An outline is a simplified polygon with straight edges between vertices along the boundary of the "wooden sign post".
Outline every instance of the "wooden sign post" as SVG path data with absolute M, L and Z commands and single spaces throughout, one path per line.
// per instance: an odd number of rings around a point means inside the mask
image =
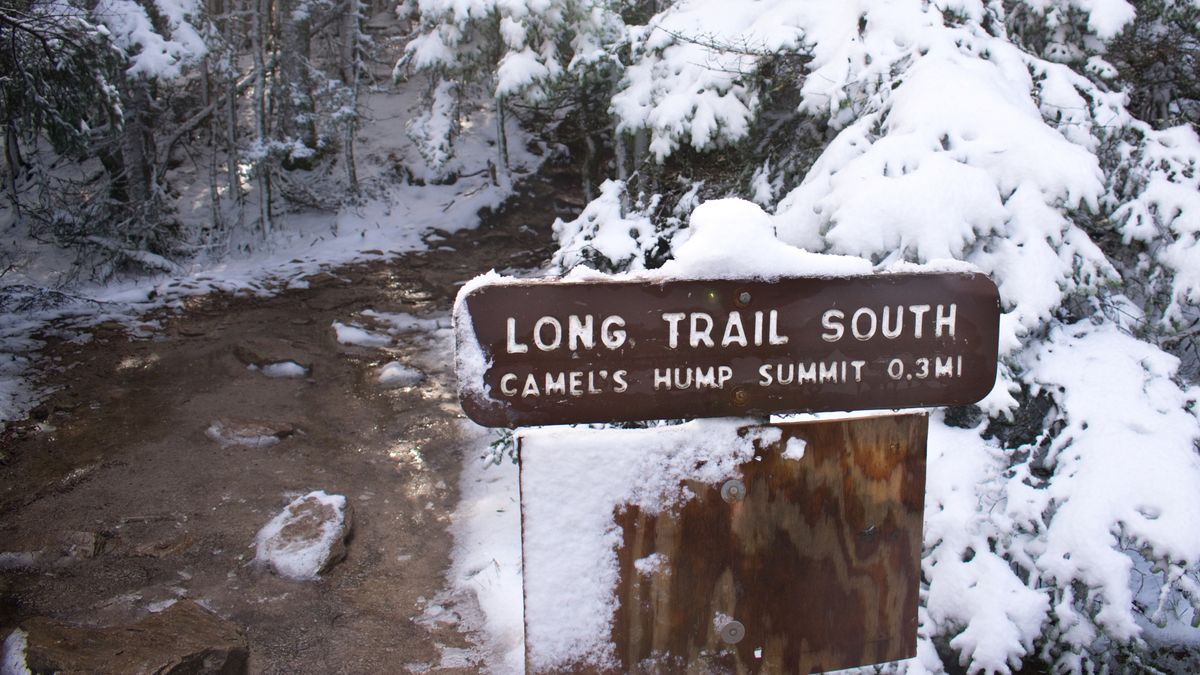
M 926 415 L 916 414 L 781 425 L 781 441 L 762 448 L 757 460 L 741 465 L 737 480 L 745 491 L 731 497 L 725 485 L 688 484 L 696 496 L 677 511 L 651 515 L 630 507 L 615 516 L 621 531 L 619 601 L 612 632 L 621 671 L 687 672 L 686 664 L 703 664 L 702 672 L 810 673 L 894 661 L 915 656 L 925 471 Z M 807 441 L 805 456 L 798 461 L 784 457 L 784 448 L 794 437 Z M 641 575 L 635 565 L 653 555 L 675 562 Z
M 536 457 L 542 478 L 568 475 L 561 436 L 519 436 L 525 566 L 527 664 L 531 672 L 814 672 L 893 661 L 915 655 L 927 422 L 924 413 L 753 427 L 770 439 L 715 483 L 684 479 L 688 501 L 648 512 L 632 502 L 600 505 L 599 535 L 619 530 L 612 587 L 600 590 L 616 599 L 601 648 L 581 634 L 579 654 L 562 654 L 563 588 L 539 585 L 540 575 L 554 567 L 554 537 L 576 525 L 545 527 L 537 518 L 563 518 L 561 508 L 533 509 L 535 499 L 572 499 L 561 487 L 530 483 L 526 463 Z M 506 280 L 472 285 L 461 292 L 455 311 L 460 400 L 469 417 L 488 427 L 709 417 L 756 417 L 783 412 L 845 411 L 969 404 L 990 392 L 996 373 L 999 303 L 996 286 L 983 275 L 954 273 L 770 280 L 567 282 Z M 614 450 L 631 437 L 613 431 Z M 576 583 L 608 583 L 602 573 Z

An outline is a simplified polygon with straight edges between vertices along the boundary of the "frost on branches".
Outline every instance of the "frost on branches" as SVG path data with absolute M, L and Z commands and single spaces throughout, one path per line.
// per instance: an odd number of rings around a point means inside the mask
M 740 195 L 768 207 L 774 246 L 855 257 L 879 269 L 909 262 L 965 261 L 990 274 L 1002 291 L 1001 375 L 996 388 L 976 409 L 946 411 L 931 430 L 920 655 L 914 671 L 1012 672 L 1025 664 L 1049 663 L 1058 672 L 1193 667 L 1200 638 L 1200 476 L 1197 336 L 1200 332 L 1200 141 L 1194 128 L 1162 123 L 1194 114 L 1196 101 L 1175 97 L 1154 120 L 1137 119 L 1128 101 L 1142 83 L 1120 79 L 1128 55 L 1107 50 L 1169 12 L 1185 12 L 1187 2 L 1129 3 L 1122 0 L 953 1 L 942 3 L 882 0 L 742 3 L 696 0 L 675 3 L 625 33 L 630 45 L 611 104 L 615 133 L 644 136 L 652 163 L 637 169 L 665 173 L 709 159 L 705 196 Z M 610 182 L 576 221 L 556 223 L 558 268 L 641 269 L 666 219 L 631 202 L 624 182 Z M 769 102 L 775 131 L 790 124 L 797 141 L 820 147 L 795 177 L 773 169 L 754 135 Z M 789 52 L 805 62 L 792 83 L 764 76 L 764 69 Z M 779 91 L 789 84 L 797 94 L 789 109 L 779 112 Z M 759 217 L 745 214 L 722 225 L 737 233 Z M 681 255 L 690 231 L 682 229 L 672 250 Z M 543 3 L 543 16 L 572 3 Z M 730 158 L 754 158 L 749 166 L 729 166 Z
M 501 163 L 507 167 L 507 141 L 504 129 L 506 116 L 519 107 L 528 117 L 549 118 L 550 127 L 558 123 L 557 113 L 573 95 L 590 96 L 586 87 L 566 88 L 564 83 L 579 84 L 591 79 L 601 92 L 607 89 L 608 66 L 615 61 L 614 48 L 625 41 L 624 24 L 615 10 L 619 3 L 608 0 L 465 0 L 457 3 L 440 0 L 404 0 L 397 9 L 398 15 L 415 21 L 417 32 L 393 71 L 397 80 L 412 70 L 428 76 L 435 118 L 420 121 L 414 137 L 427 160 L 453 151 L 453 135 L 426 132 L 437 119 L 451 114 L 457 120 L 461 100 L 492 100 L 496 112 Z M 456 89 L 459 95 L 451 109 L 446 106 L 446 88 Z

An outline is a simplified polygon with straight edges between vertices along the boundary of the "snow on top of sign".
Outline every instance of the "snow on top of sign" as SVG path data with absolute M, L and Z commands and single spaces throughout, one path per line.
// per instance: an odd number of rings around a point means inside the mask
M 890 260 L 886 266 L 877 268 L 868 260 L 859 256 L 813 253 L 783 241 L 777 237 L 773 218 L 755 203 L 737 198 L 709 200 L 697 207 L 691 214 L 689 227 L 677 233 L 671 243 L 673 258 L 657 269 L 613 274 L 604 273 L 583 265 L 576 266 L 563 277 L 543 280 L 558 283 L 585 283 L 606 281 L 647 282 L 730 279 L 773 280 L 789 277 L 847 277 L 866 276 L 878 273 L 978 273 L 980 268 L 968 262 L 944 258 L 921 263 Z M 456 305 L 456 320 L 460 315 L 461 300 L 483 286 L 537 283 L 537 279 L 502 276 L 493 270 L 469 281 L 461 287 Z
M 656 273 L 662 277 L 706 279 L 723 278 L 775 278 L 787 276 L 840 276 L 869 274 L 872 270 L 871 262 L 859 257 L 811 253 L 783 243 L 776 237 L 771 217 L 756 204 L 742 199 L 720 199 L 706 202 L 695 209 L 691 216 L 691 227 L 681 232 L 672 243 L 673 258 Z
M 606 430 L 546 428 L 521 432 L 527 634 L 529 655 L 535 670 L 551 670 L 585 663 L 602 667 L 616 667 L 610 631 L 617 603 L 613 595 L 619 576 L 616 550 L 621 538 L 612 516 L 615 509 L 633 506 L 651 514 L 675 507 L 691 494 L 683 482 L 689 480 L 715 484 L 733 476 L 738 465 L 753 458 L 755 441 L 768 443 L 780 441 L 779 429 L 752 429 L 744 436 L 737 435 L 745 420 L 718 419 L 650 429 Z M 563 602 L 563 593 L 569 588 L 571 602 Z
M 915 263 L 908 261 L 898 261 L 889 265 L 882 270 L 883 273 L 895 274 L 908 273 L 958 273 L 969 274 L 983 272 L 978 266 L 966 261 L 947 258 L 941 258 L 922 263 Z
M 474 291 L 484 286 L 515 281 L 515 279 L 501 276 L 493 270 L 469 280 L 461 287 L 454 304 L 452 318 L 455 328 L 454 360 L 460 389 L 463 393 L 482 394 L 486 396 L 490 393 L 490 387 L 484 383 L 484 375 L 493 363 L 485 354 L 476 336 L 473 321 L 465 300 Z

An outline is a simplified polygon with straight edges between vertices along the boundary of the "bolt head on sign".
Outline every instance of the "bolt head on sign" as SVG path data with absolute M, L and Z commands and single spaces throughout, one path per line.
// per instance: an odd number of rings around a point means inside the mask
M 476 423 L 496 427 L 727 416 L 759 416 L 773 413 L 864 410 L 971 404 L 987 395 L 995 381 L 1000 307 L 998 289 L 985 275 L 973 273 L 900 273 L 836 278 L 782 278 L 770 280 L 653 280 L 585 281 L 484 279 L 463 288 L 455 307 L 456 363 L 463 409 Z

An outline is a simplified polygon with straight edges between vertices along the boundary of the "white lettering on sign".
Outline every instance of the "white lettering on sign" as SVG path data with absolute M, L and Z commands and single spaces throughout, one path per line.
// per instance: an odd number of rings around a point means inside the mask
M 501 393 L 509 397 L 571 396 L 578 397 L 591 394 L 612 393 L 624 393 L 628 388 L 628 371 L 588 370 L 590 371 L 569 371 L 547 372 L 540 375 L 531 373 L 523 377 L 513 373 L 507 373 L 501 376 L 499 384 Z
M 944 316 L 943 311 L 944 306 L 939 304 L 937 307 L 935 323 L 935 337 L 942 337 L 944 328 L 948 333 L 949 337 L 955 337 L 956 305 L 952 303 Z
M 893 380 L 922 380 L 931 378 L 936 379 L 961 377 L 963 372 L 962 356 L 936 356 L 931 358 L 918 358 L 909 363 L 899 358 L 894 358 L 887 362 L 886 370 L 889 377 Z
M 774 361 L 757 366 L 757 385 L 761 387 L 783 387 L 863 383 L 869 372 L 885 373 L 891 380 L 914 381 L 962 378 L 963 374 L 963 356 L 936 356 L 909 358 L 892 358 L 871 362 L 855 359 L 796 361 Z M 578 397 L 597 394 L 620 394 L 629 390 L 629 370 L 580 370 L 576 371 L 559 371 L 525 374 L 505 373 L 498 379 L 501 395 L 512 398 L 563 397 Z M 722 390 L 733 380 L 734 368 L 728 364 L 706 366 L 656 367 L 652 369 L 653 391 Z
M 528 345 L 517 343 L 515 338 L 516 326 L 516 322 L 514 318 L 508 318 L 506 322 L 507 328 L 506 332 L 507 336 L 506 349 L 507 353 L 524 353 L 528 352 Z
M 602 324 L 601 331 L 601 340 L 605 347 L 611 350 L 615 350 L 624 345 L 627 337 L 626 332 L 622 329 L 625 325 L 624 319 L 616 314 L 605 319 Z
M 690 325 L 689 342 L 690 346 L 694 348 L 703 342 L 706 347 L 712 347 L 714 344 L 711 338 L 711 332 L 713 325 L 713 321 L 710 315 L 703 313 L 692 313 L 690 317 Z M 699 328 L 702 323 L 704 328 Z
M 911 336 L 919 340 L 926 335 L 927 322 L 925 318 L 933 308 L 934 314 L 932 319 L 933 337 L 940 338 L 944 335 L 954 339 L 956 332 L 957 304 L 941 305 L 932 308 L 929 304 L 900 305 L 894 307 L 886 306 L 879 311 L 869 307 L 860 307 L 852 313 L 847 324 L 847 315 L 843 310 L 828 309 L 821 316 L 821 325 L 824 330 L 821 335 L 823 341 L 833 343 L 838 342 L 847 334 L 847 325 L 850 333 L 857 341 L 869 341 L 878 336 L 891 340 L 901 337 L 904 331 L 906 314 L 911 316 Z
M 836 360 L 828 362 L 792 362 L 764 364 L 758 368 L 759 384 L 763 386 L 803 384 L 862 382 L 863 368 L 867 362 L 862 360 Z
M 740 312 L 732 311 L 726 316 L 719 344 L 723 348 L 733 345 L 745 346 L 762 346 L 764 342 L 764 322 L 766 326 L 765 344 L 776 345 L 788 344 L 789 337 L 779 333 L 778 310 L 754 311 L 754 335 L 752 343 L 747 337 L 743 320 Z M 661 313 L 661 317 L 668 325 L 667 339 L 669 349 L 678 349 L 680 345 L 680 326 L 686 318 L 688 327 L 688 345 L 694 349 L 700 346 L 713 347 L 717 344 L 713 336 L 715 322 L 712 315 L 702 312 L 695 312 L 688 314 L 680 312 Z
M 542 351 L 552 351 L 557 349 L 561 345 L 562 339 L 562 327 L 560 323 L 552 317 L 542 317 L 534 324 L 534 344 Z M 549 341 L 543 340 L 544 330 L 548 326 L 551 330 L 552 339 Z
M 655 368 L 653 376 L 654 382 L 654 390 L 684 390 L 692 388 L 701 389 L 723 389 L 726 383 L 732 378 L 733 370 L 728 364 L 719 366 L 660 368 Z
M 652 379 L 653 391 L 722 390 L 733 384 L 735 372 L 740 376 L 737 382 L 753 382 L 762 388 L 860 384 L 882 376 L 894 382 L 951 379 L 963 377 L 962 355 L 888 356 L 870 361 L 850 358 L 840 353 L 827 359 L 761 361 L 747 372 L 737 372 L 732 363 L 699 366 L 662 363 L 649 364 L 632 379 Z M 957 337 L 957 303 L 828 308 L 820 316 L 820 338 L 823 342 L 888 340 Z M 655 337 L 672 350 L 700 350 L 787 345 L 790 337 L 780 333 L 779 309 L 748 311 L 733 310 L 721 315 L 707 312 L 662 312 L 663 330 Z M 532 347 L 540 352 L 570 351 L 570 358 L 581 358 L 579 353 L 601 349 L 613 351 L 634 345 L 625 319 L 621 315 L 573 314 L 539 317 L 523 330 L 517 317 L 506 318 L 505 350 L 510 354 L 528 354 Z M 568 398 L 629 392 L 630 371 L 601 369 L 594 359 L 585 369 L 504 373 L 499 378 L 499 391 L 505 397 L 527 399 L 546 397 Z
M 725 330 L 720 343 L 722 348 L 735 344 L 744 347 L 748 345 L 748 343 L 742 323 L 740 314 L 735 311 L 730 313 L 726 325 Z
M 575 315 L 568 316 L 568 348 L 573 351 L 579 350 L 581 347 L 585 349 L 593 349 L 595 345 L 595 336 L 593 330 L 593 316 L 589 314 L 582 317 Z
M 566 345 L 570 351 L 591 350 L 596 348 L 595 317 L 590 315 L 571 315 L 567 316 Z M 556 351 L 564 345 L 564 330 L 562 322 L 555 317 L 545 316 L 538 319 L 533 325 L 533 343 L 542 352 Z M 609 350 L 616 350 L 624 345 L 627 338 L 624 319 L 618 315 L 610 315 L 600 322 L 600 343 Z M 529 352 L 529 345 L 518 341 L 516 318 L 506 318 L 506 352 L 510 354 L 522 354 Z

